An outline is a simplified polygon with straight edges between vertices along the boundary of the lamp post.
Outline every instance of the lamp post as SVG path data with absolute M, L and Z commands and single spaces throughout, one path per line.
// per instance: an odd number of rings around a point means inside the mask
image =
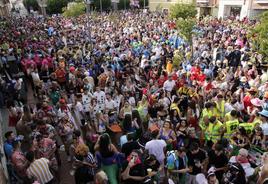
M 87 21 L 87 27 L 86 25 L 89 35 L 89 39 L 90 45 L 91 47 L 91 27 L 89 17 L 90 12 L 90 8 L 91 0 L 84 0 L 85 5 L 86 3 L 86 7 Z
M 42 15 L 45 16 L 46 16 L 46 10 L 47 4 L 47 0 L 38 0 L 38 5 L 40 6 Z

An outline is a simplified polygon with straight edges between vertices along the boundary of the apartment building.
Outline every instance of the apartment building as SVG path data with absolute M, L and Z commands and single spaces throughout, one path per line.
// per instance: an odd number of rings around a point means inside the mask
M 149 9 L 152 11 L 160 11 L 167 10 L 173 5 L 179 3 L 191 3 L 194 1 L 190 0 L 149 0 Z

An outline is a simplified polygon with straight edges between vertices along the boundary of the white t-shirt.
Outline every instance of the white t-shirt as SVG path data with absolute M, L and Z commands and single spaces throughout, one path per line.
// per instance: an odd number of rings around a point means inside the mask
M 94 92 L 94 96 L 97 100 L 97 105 L 99 109 L 100 110 L 104 110 L 105 106 L 106 97 L 105 92 L 101 91 L 99 92 L 95 91 L 97 92 Z
M 87 94 L 83 93 L 82 95 L 82 99 L 83 107 L 84 112 L 89 112 L 90 110 L 90 106 L 92 94 L 89 92 Z
M 262 128 L 263 133 L 265 136 L 268 135 L 268 123 L 263 123 L 259 126 Z
M 168 81 L 165 81 L 163 86 L 164 90 L 169 91 L 167 92 L 171 92 L 175 85 L 175 81 L 173 80 L 169 81 L 171 80 L 166 80 Z
M 115 102 L 112 100 L 107 100 L 106 98 L 105 104 L 105 108 L 109 110 L 113 110 L 115 107 Z
M 160 163 L 161 164 L 165 163 L 164 162 L 165 157 L 164 150 L 165 146 L 166 148 L 166 142 L 163 140 L 152 140 L 148 142 L 147 142 L 145 146 L 145 149 L 149 151 L 149 155 L 150 154 L 156 155 L 155 156 Z

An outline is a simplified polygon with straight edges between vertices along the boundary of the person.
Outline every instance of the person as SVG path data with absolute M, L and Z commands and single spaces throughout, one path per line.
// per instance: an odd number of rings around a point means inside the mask
M 35 155 L 33 151 L 29 151 L 26 155 L 26 157 L 30 164 L 26 172 L 27 172 L 27 176 L 31 179 L 36 180 L 41 184 L 52 184 L 53 182 L 53 176 L 49 168 L 50 164 L 49 160 L 45 158 L 35 159 Z
M 188 159 L 186 153 L 186 149 L 183 147 L 181 147 L 176 150 L 167 152 L 167 164 L 168 174 L 169 178 L 171 178 L 177 183 L 182 184 L 186 183 L 187 177 L 187 173 L 191 171 L 191 170 L 188 166 Z
M 231 163 L 239 163 L 242 167 L 245 173 L 245 176 L 248 177 L 253 175 L 254 173 L 254 169 L 252 168 L 248 158 L 248 150 L 243 148 L 242 147 L 239 151 L 239 154 L 236 156 L 232 156 L 229 161 Z
M 5 140 L 4 145 L 4 149 L 5 155 L 8 161 L 9 160 L 10 160 L 12 154 L 14 149 L 13 147 L 13 143 L 15 139 L 15 133 L 14 135 L 13 131 L 9 131 L 5 133 L 6 142 Z
M 257 184 L 265 184 L 267 182 L 268 174 L 268 154 L 266 151 L 262 156 L 262 161 L 263 165 L 259 173 L 259 177 L 257 181 Z
M 246 179 L 244 170 L 240 164 L 238 163 L 234 163 L 229 165 L 228 164 L 228 168 L 226 173 L 224 174 L 222 182 L 223 184 L 227 184 L 231 183 L 236 184 L 246 183 Z
M 95 146 L 94 145 L 94 150 L 98 152 L 96 152 L 96 156 L 98 167 L 99 168 L 101 168 L 107 175 L 111 184 L 117 184 L 118 182 L 118 177 L 119 167 L 122 161 L 123 157 L 116 148 L 111 142 L 110 136 L 106 133 L 103 133 L 99 138 Z
M 140 184 L 144 183 L 145 178 L 147 177 L 144 166 L 141 160 L 140 156 L 140 152 L 136 150 L 135 150 L 131 152 L 131 153 L 127 158 L 126 162 L 124 163 L 123 163 L 121 176 L 122 178 L 122 183 L 129 184 Z M 156 173 L 152 171 L 152 172 L 148 174 L 151 176 L 155 174 Z
M 219 181 L 221 181 L 224 173 L 227 168 L 226 167 L 228 163 L 228 158 L 224 151 L 224 147 L 221 144 L 217 143 L 213 148 L 209 153 L 208 151 L 208 157 L 209 159 L 208 164 L 208 168 L 212 168 L 211 167 L 215 168 L 214 173 Z
M 172 150 L 174 146 L 175 144 L 176 146 L 175 140 L 176 142 L 176 136 L 174 130 L 172 129 L 172 125 L 169 118 L 167 118 L 164 123 L 162 128 L 160 129 L 159 134 L 159 139 L 161 139 L 165 141 L 166 141 L 167 145 L 167 150 Z
M 97 167 L 94 157 L 89 151 L 89 148 L 84 144 L 79 144 L 75 149 L 75 155 L 74 166 L 76 167 L 75 174 L 75 182 L 76 184 L 80 184 L 93 183 L 94 179 L 95 172 L 95 168 Z
M 95 183 L 98 184 L 108 184 L 108 178 L 104 171 L 99 171 L 96 175 L 95 179 Z
M 135 140 L 134 139 L 135 134 L 131 133 L 129 133 L 128 132 L 127 137 L 128 142 L 124 144 L 123 145 L 121 151 L 124 155 L 125 153 L 125 157 L 128 157 L 130 153 L 134 150 L 136 150 L 140 149 L 140 147 L 137 141 Z
M 162 166 L 164 163 L 165 156 L 164 152 L 165 154 L 166 145 L 167 145 L 165 141 L 163 140 L 159 140 L 157 139 L 159 131 L 157 130 L 156 130 L 151 133 L 152 139 L 153 140 L 151 140 L 145 144 L 145 150 L 148 150 L 148 153 L 156 156 L 157 159 L 160 163 Z
M 189 172 L 189 177 L 186 183 L 189 184 L 196 184 L 196 175 L 200 173 L 206 169 L 208 159 L 207 157 L 207 153 L 199 148 L 199 145 L 196 143 L 192 143 L 188 152 L 187 151 L 188 162 L 189 168 L 191 172 Z
M 28 161 L 22 152 L 20 146 L 21 148 L 21 144 L 20 141 L 15 141 L 14 140 L 13 145 L 14 150 L 11 156 L 11 162 L 13 165 L 15 171 L 17 175 L 25 184 L 29 183 L 29 180 L 27 176 L 26 171 L 29 165 Z

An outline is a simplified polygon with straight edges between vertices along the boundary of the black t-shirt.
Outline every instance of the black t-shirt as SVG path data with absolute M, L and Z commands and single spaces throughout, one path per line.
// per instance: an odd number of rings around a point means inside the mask
M 137 176 L 142 177 L 146 176 L 145 169 L 144 165 L 141 163 L 142 164 L 138 164 L 134 166 L 131 169 L 130 167 L 129 175 L 132 176 Z M 141 184 L 144 182 L 142 181 L 137 181 L 132 179 L 128 179 L 126 180 L 122 180 L 123 183 L 128 184 Z M 124 172 L 128 165 L 128 161 L 127 161 L 123 163 L 122 172 Z
M 189 167 L 193 167 L 193 169 L 192 173 L 189 174 L 193 175 L 196 175 L 200 173 L 201 173 L 202 170 L 201 167 L 197 167 L 198 164 L 203 162 L 207 157 L 207 156 L 206 152 L 200 149 L 199 150 L 196 154 L 193 154 L 190 152 L 187 153 L 188 159 L 188 163 Z
M 218 156 L 216 155 L 214 150 L 213 150 L 208 153 L 209 161 L 208 168 L 212 167 L 213 165 L 215 168 L 219 168 L 227 166 L 229 160 L 228 160 L 227 156 L 223 153 Z M 217 171 L 216 174 L 217 178 L 220 180 L 222 178 L 224 171 Z
M 124 144 L 123 145 L 121 151 L 121 152 L 125 154 L 125 157 L 128 157 L 132 151 L 136 149 L 140 149 L 140 148 L 139 144 L 135 141 L 130 141 L 132 142 L 128 142 Z

